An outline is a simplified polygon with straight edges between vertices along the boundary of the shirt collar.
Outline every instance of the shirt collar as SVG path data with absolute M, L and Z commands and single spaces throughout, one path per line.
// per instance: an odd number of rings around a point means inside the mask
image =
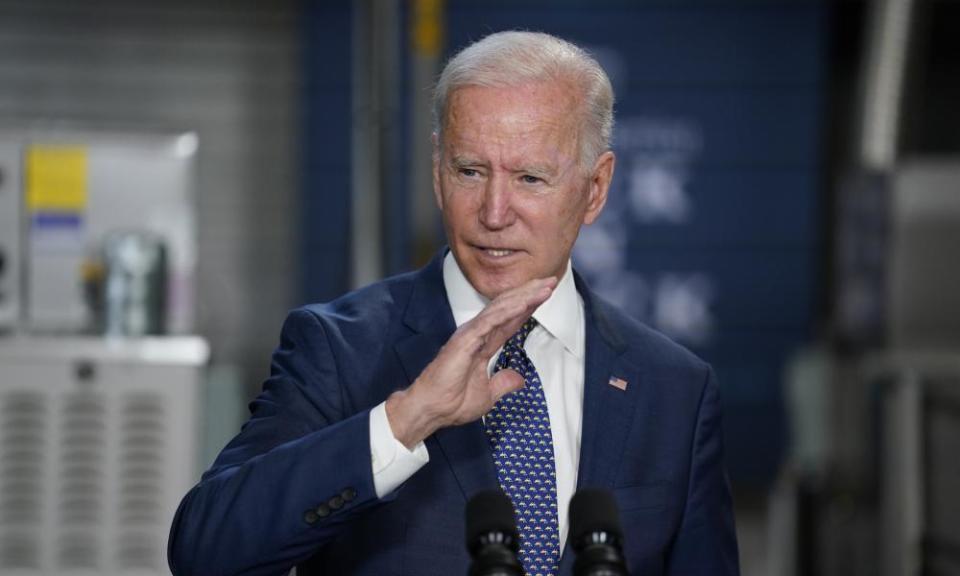
M 584 354 L 583 305 L 574 282 L 571 263 L 568 259 L 566 271 L 550 298 L 534 311 L 533 316 L 543 328 L 562 343 L 565 348 L 575 356 L 582 359 Z M 447 252 L 443 264 L 443 279 L 449 304 L 457 327 L 472 319 L 481 312 L 489 300 L 474 289 L 463 273 L 451 252 Z

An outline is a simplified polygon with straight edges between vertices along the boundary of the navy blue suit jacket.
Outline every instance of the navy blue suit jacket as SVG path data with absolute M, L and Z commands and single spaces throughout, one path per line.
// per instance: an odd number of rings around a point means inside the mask
M 463 543 L 465 502 L 476 492 L 498 486 L 493 460 L 479 422 L 440 430 L 425 441 L 431 461 L 384 499 L 376 498 L 371 468 L 368 425 L 369 411 L 394 391 L 410 385 L 456 329 L 442 283 L 442 257 L 438 257 L 422 271 L 396 277 L 349 294 L 329 304 L 307 306 L 292 312 L 285 321 L 269 378 L 251 406 L 251 417 L 181 504 L 171 530 L 169 557 L 175 575 L 282 574 L 299 564 L 298 574 L 394 576 L 465 576 L 470 559 Z M 720 409 L 717 384 L 708 365 L 659 334 L 630 319 L 595 296 L 578 277 L 577 285 L 585 304 L 586 340 L 584 407 L 578 487 L 604 487 L 617 498 L 625 536 L 624 549 L 631 575 L 727 575 L 739 572 L 730 494 L 723 469 Z M 568 544 L 561 557 L 561 575 L 571 575 L 573 555 Z M 613 376 L 627 381 L 626 391 L 607 384 Z

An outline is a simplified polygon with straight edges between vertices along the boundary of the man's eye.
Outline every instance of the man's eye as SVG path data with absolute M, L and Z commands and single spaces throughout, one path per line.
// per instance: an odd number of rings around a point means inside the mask
M 460 175 L 471 178 L 476 176 L 480 173 L 477 170 L 468 168 L 461 168 L 459 171 Z
M 521 179 L 524 183 L 529 184 L 536 184 L 542 182 L 542 179 L 538 177 L 530 175 L 523 175 Z

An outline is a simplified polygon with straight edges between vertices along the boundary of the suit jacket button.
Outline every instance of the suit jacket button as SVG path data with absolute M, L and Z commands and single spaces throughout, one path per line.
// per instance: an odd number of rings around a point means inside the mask
M 331 498 L 328 502 L 330 508 L 334 510 L 338 510 L 344 506 L 344 500 L 341 496 L 337 495 Z
M 341 492 L 340 496 L 345 502 L 349 502 L 353 501 L 356 497 L 357 493 L 355 489 L 351 487 L 345 489 Z
M 320 504 L 315 511 L 316 516 L 320 518 L 324 518 L 330 515 L 331 511 L 330 507 L 326 504 Z
M 304 514 L 303 520 L 308 524 L 312 525 L 317 522 L 319 517 L 317 512 L 313 510 L 307 510 Z

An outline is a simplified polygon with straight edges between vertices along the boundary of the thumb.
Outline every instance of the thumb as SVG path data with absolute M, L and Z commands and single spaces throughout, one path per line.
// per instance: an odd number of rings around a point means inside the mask
M 494 403 L 507 394 L 512 393 L 524 387 L 524 378 L 517 372 L 511 369 L 504 369 L 493 375 L 490 380 L 491 389 L 494 399 Z

